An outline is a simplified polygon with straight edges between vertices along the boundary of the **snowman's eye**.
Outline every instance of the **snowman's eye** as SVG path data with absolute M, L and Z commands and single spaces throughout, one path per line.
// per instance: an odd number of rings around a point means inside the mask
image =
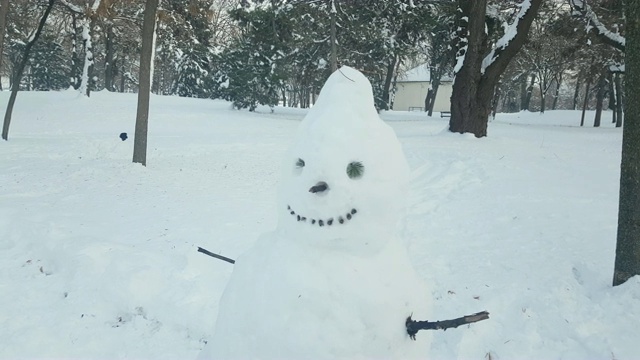
M 306 165 L 305 164 L 304 160 L 303 160 L 299 158 L 298 159 L 296 162 L 296 168 L 302 168 Z
M 357 161 L 356 161 L 349 163 L 346 170 L 348 176 L 352 179 L 356 179 L 362 177 L 362 176 L 364 172 L 364 166 L 361 162 Z

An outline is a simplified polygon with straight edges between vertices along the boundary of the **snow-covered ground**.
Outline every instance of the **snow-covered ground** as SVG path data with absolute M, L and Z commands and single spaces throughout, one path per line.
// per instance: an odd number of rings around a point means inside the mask
M 19 93 L 8 142 L 0 142 L 0 358 L 195 358 L 211 336 L 220 296 L 234 266 L 196 252 L 198 245 L 234 259 L 251 246 L 259 235 L 276 227 L 276 192 L 282 155 L 291 142 L 304 109 L 262 108 L 256 113 L 231 110 L 227 102 L 152 96 L 147 168 L 131 163 L 136 97 L 130 94 L 94 93 L 90 99 L 78 97 L 76 91 Z M 621 131 L 610 126 L 611 113 L 605 113 L 602 128 L 579 127 L 580 112 L 551 110 L 545 114 L 500 114 L 489 126 L 489 137 L 481 139 L 446 132 L 447 120 L 412 112 L 387 112 L 382 115 L 397 132 L 413 172 L 411 204 L 403 233 L 415 267 L 433 291 L 432 320 L 452 318 L 486 309 L 492 318 L 469 326 L 434 333 L 429 358 L 498 359 L 637 359 L 640 355 L 640 280 L 637 276 L 620 287 L 611 288 L 616 232 Z M 0 108 L 6 104 L 9 92 L 0 92 Z M 131 138 L 121 142 L 119 133 L 127 132 Z M 594 113 L 588 113 L 586 123 L 591 126 Z

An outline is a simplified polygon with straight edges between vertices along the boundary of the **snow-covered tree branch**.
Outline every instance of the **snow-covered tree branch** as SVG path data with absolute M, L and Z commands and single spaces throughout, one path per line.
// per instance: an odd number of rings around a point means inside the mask
M 575 14 L 579 15 L 585 19 L 586 23 L 586 31 L 588 32 L 593 31 L 602 42 L 612 46 L 621 51 L 625 52 L 626 43 L 626 39 L 618 32 L 611 31 L 606 25 L 601 22 L 597 14 L 593 10 L 586 0 L 569 0 L 570 3 Z
M 520 49 L 528 35 L 528 31 L 534 19 L 541 2 L 537 0 L 525 0 L 521 5 L 517 15 L 511 24 L 504 24 L 505 33 L 499 38 L 491 52 L 483 59 L 481 71 L 489 77 L 496 76 L 500 76 L 510 61 Z

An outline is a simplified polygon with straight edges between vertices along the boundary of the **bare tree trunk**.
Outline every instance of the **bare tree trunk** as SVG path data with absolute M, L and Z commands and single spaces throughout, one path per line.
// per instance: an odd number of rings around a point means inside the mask
M 312 101 L 311 105 L 315 105 L 318 96 L 317 95 L 317 91 L 315 86 L 311 87 L 311 101 Z
M 579 94 L 580 90 L 582 77 L 580 76 L 583 74 L 579 73 L 577 78 L 576 80 L 576 84 L 574 93 L 573 100 L 572 110 L 576 110 L 578 105 Z
M 598 82 L 598 89 L 596 97 L 596 112 L 594 120 L 594 127 L 599 127 L 601 124 L 601 119 L 606 88 L 606 76 L 604 72 L 600 76 Z
M 484 36 L 486 8 L 487 4 L 486 0 L 472 1 L 465 1 L 459 0 L 459 6 L 462 10 L 459 28 L 461 32 L 460 38 L 466 37 L 467 41 L 461 43 L 467 46 L 464 56 L 463 63 L 455 77 L 451 99 L 451 115 L 449 127 L 450 131 L 462 133 L 470 132 L 479 137 L 486 136 L 486 124 L 483 119 L 488 117 L 490 111 L 488 103 L 476 98 L 481 95 L 490 98 L 479 87 L 481 83 L 481 70 L 483 55 L 486 45 L 486 40 Z
M 520 87 L 520 102 L 518 111 L 519 110 L 523 110 L 524 108 L 527 92 L 527 85 L 528 73 L 527 75 L 526 73 L 521 75 L 519 79 Z
M 591 87 L 591 77 L 587 76 L 587 82 L 585 88 L 585 96 L 583 104 L 581 119 L 580 126 L 584 126 L 584 122 L 586 110 L 588 104 L 590 85 Z
M 613 124 L 617 123 L 617 105 L 614 101 L 613 105 L 612 116 L 612 122 Z M 615 96 L 614 94 L 614 98 L 615 100 Z
M 2 139 L 8 141 L 8 135 L 12 113 L 15 102 L 20 85 L 20 83 L 25 66 L 28 61 L 31 49 L 39 37 L 43 29 L 47 19 L 53 7 L 55 0 L 49 0 L 48 5 L 40 21 L 34 37 L 26 46 L 20 63 L 13 80 L 14 85 L 12 88 L 3 123 Z
M 612 72 L 609 72 L 607 82 L 608 80 L 608 92 L 609 98 L 608 109 L 612 110 L 612 122 L 614 125 L 617 121 L 617 109 L 618 105 L 616 99 L 615 78 L 616 74 Z
M 432 116 L 439 87 L 441 80 L 442 75 L 442 71 L 441 67 L 437 67 L 437 64 L 433 64 L 430 68 L 430 77 L 431 83 L 430 88 L 428 92 L 426 100 L 425 109 L 428 113 L 428 116 Z
M 72 62 L 70 70 L 70 76 L 72 86 L 77 90 L 81 87 L 81 81 L 82 71 L 80 65 L 81 61 L 78 52 L 78 45 L 77 41 L 78 37 L 78 27 L 77 20 L 78 15 L 73 12 L 71 13 L 72 19 L 72 26 L 73 30 L 72 39 Z
M 398 56 L 395 54 L 391 61 L 387 66 L 387 74 L 386 72 L 382 97 L 383 105 L 385 106 L 384 110 L 390 110 L 390 95 L 392 82 L 394 75 L 396 64 L 398 60 Z
M 335 5 L 335 0 L 330 0 L 330 7 L 331 5 L 330 13 L 330 29 L 331 35 L 330 33 L 331 48 L 330 46 L 331 56 L 330 60 L 331 64 L 331 73 L 335 72 L 337 69 L 337 42 L 336 23 L 336 19 L 337 13 Z
M 124 93 L 125 91 L 125 82 L 126 78 L 125 73 L 125 60 L 127 59 L 126 55 L 120 63 L 121 70 L 120 73 L 120 92 Z
M 301 108 L 305 108 L 304 95 L 304 86 L 302 82 L 301 82 L 298 87 L 296 95 L 297 97 L 298 107 Z
M 432 80 L 431 86 L 428 91 L 425 101 L 425 111 L 427 111 L 428 115 L 428 116 L 432 116 L 436 98 L 439 86 L 439 82 L 433 82 Z
M 523 45 L 532 22 L 542 1 L 538 0 L 531 0 L 528 4 L 528 8 L 523 15 L 517 19 L 515 36 L 503 47 L 498 47 L 492 50 L 488 62 L 484 60 L 489 49 L 488 37 L 485 32 L 486 25 L 485 20 L 487 0 L 480 0 L 472 1 L 458 0 L 458 5 L 461 11 L 458 20 L 458 42 L 455 46 L 458 53 L 458 61 L 462 63 L 455 77 L 451 99 L 451 117 L 449 123 L 450 132 L 467 133 L 472 133 L 477 137 L 483 137 L 487 135 L 488 120 L 491 110 L 491 101 L 500 77 L 511 60 Z
M 82 26 L 82 34 L 85 52 L 85 56 L 82 74 L 79 88 L 80 92 L 89 97 L 90 97 L 92 78 L 94 57 L 92 51 L 92 37 L 91 33 L 94 26 L 95 20 L 92 18 L 88 24 L 86 19 L 85 19 Z
M 153 38 L 156 20 L 156 14 L 159 0 L 146 0 L 142 36 L 142 48 L 140 58 L 139 88 L 137 109 L 135 133 L 133 160 L 134 163 L 140 163 L 144 166 L 146 166 L 148 120 L 150 93 L 151 73 L 151 65 L 153 50 Z
M 495 92 L 493 96 L 491 107 L 491 116 L 494 120 L 495 119 L 499 102 L 500 96 L 501 96 L 500 85 L 495 86 Z
M 4 38 L 6 31 L 6 24 L 7 16 L 9 8 L 9 0 L 1 0 L 0 3 L 0 71 L 2 68 L 2 62 L 3 56 L 2 56 L 4 49 Z M 1 80 L 0 82 L 0 90 L 2 90 Z
M 623 94 L 621 76 L 623 76 L 619 73 L 616 73 L 614 78 L 616 98 L 616 112 L 617 116 L 616 123 L 616 127 L 622 127 L 623 113 L 624 105 L 623 98 Z
M 114 30 L 112 24 L 107 24 L 105 32 L 105 46 L 106 50 L 105 57 L 105 89 L 112 92 L 115 91 L 115 86 L 114 79 L 117 72 L 116 62 L 115 57 L 115 35 Z
M 521 110 L 524 110 L 529 111 L 530 109 L 530 105 L 534 87 L 536 79 L 536 75 L 532 73 L 531 78 L 531 80 L 529 84 L 526 88 L 525 94 L 521 106 Z
M 540 107 L 540 113 L 544 113 L 546 109 L 546 92 L 547 84 L 545 80 L 541 77 L 540 80 Z
M 624 1 L 626 24 L 626 30 L 627 45 L 625 53 L 625 83 L 626 91 L 630 94 L 625 99 L 625 124 L 623 130 L 618 222 L 616 253 L 614 269 L 613 286 L 622 284 L 632 277 L 640 274 L 640 2 L 636 1 Z
M 553 102 L 552 105 L 552 110 L 556 110 L 559 97 L 560 93 L 560 90 L 562 82 L 562 77 L 563 79 L 562 73 L 557 77 L 556 78 L 556 84 Z

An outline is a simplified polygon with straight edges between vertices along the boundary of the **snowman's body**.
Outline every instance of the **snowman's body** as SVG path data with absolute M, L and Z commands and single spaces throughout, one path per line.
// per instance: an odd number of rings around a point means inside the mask
M 393 131 L 380 120 L 373 106 L 373 98 L 368 80 L 356 70 L 344 67 L 329 78 L 315 106 L 302 122 L 297 140 L 287 154 L 280 188 L 279 205 L 280 216 L 277 230 L 261 237 L 253 248 L 238 259 L 220 304 L 214 337 L 203 353 L 203 358 L 226 359 L 315 359 L 338 358 L 357 359 L 426 358 L 428 349 L 429 335 L 419 336 L 417 341 L 410 340 L 403 323 L 412 313 L 415 318 L 427 318 L 430 303 L 428 290 L 413 270 L 402 242 L 397 235 L 397 225 L 402 213 L 409 172 L 399 143 Z

